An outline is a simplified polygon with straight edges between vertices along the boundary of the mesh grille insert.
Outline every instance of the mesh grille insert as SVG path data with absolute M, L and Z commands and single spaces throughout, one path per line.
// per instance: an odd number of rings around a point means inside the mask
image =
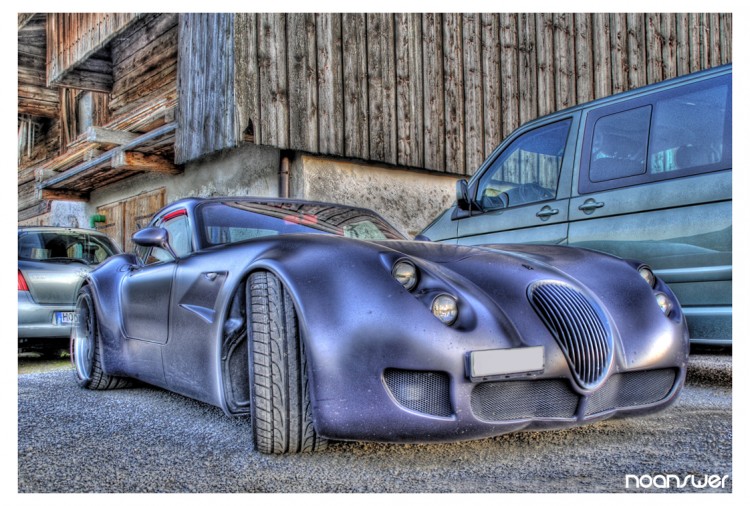
M 471 400 L 472 410 L 477 417 L 486 421 L 497 421 L 516 420 L 534 418 L 573 418 L 578 404 L 578 397 L 571 389 L 565 380 L 538 380 L 530 381 L 489 382 L 477 385 L 472 391 Z
M 448 417 L 452 415 L 452 410 L 450 400 L 450 383 L 448 375 L 442 372 L 430 372 L 395 369 L 386 369 L 384 373 L 385 383 L 393 396 L 401 405 L 411 410 L 420 412 L 435 416 Z
M 673 387 L 676 377 L 675 369 L 659 369 L 661 370 L 641 371 L 618 374 L 611 376 L 601 388 L 590 396 L 586 411 L 586 416 L 618 408 L 631 407 L 655 403 L 665 398 Z
M 600 313 L 590 300 L 577 290 L 567 285 L 553 282 L 544 282 L 531 287 L 530 298 L 535 308 L 565 354 L 578 383 L 584 388 L 593 388 L 603 380 L 612 359 L 612 338 L 599 315 Z

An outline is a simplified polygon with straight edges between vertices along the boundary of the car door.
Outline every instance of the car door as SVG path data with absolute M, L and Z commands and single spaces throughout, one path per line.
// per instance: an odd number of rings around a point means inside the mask
M 167 251 L 156 247 L 142 250 L 139 255 L 140 262 L 128 274 L 123 280 L 121 298 L 124 331 L 128 338 L 161 344 L 165 344 L 169 338 L 172 286 L 176 268 L 180 258 L 193 250 L 186 210 L 181 209 L 169 213 L 156 222 L 155 226 L 161 226 L 169 232 L 170 244 L 177 255 L 176 259 Z
M 688 314 L 692 338 L 699 340 L 705 329 L 699 329 L 698 313 L 724 314 L 711 324 L 720 327 L 728 337 L 731 333 L 731 281 L 732 277 L 731 204 L 731 74 L 725 74 L 593 109 L 586 114 L 576 195 L 570 201 L 569 244 L 603 251 L 649 263 L 657 274 L 670 284 Z
M 533 125 L 514 136 L 472 183 L 473 199 L 481 207 L 482 212 L 458 219 L 458 243 L 470 245 L 494 243 L 563 243 L 567 236 L 568 205 L 578 117 L 574 114 L 551 119 L 543 125 Z

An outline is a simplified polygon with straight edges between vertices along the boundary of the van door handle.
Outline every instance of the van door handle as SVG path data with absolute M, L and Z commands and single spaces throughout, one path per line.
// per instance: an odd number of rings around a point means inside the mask
M 586 214 L 592 214 L 596 209 L 604 207 L 605 203 L 603 202 L 599 202 L 592 198 L 586 200 L 583 204 L 577 208 L 582 211 Z
M 545 221 L 550 218 L 550 217 L 559 213 L 559 209 L 554 209 L 547 205 L 543 206 L 535 215 Z

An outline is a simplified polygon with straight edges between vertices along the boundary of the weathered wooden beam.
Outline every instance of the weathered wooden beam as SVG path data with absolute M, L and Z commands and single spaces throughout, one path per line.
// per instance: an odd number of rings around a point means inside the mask
M 18 13 L 18 30 L 20 30 L 26 26 L 31 20 L 34 17 L 35 13 Z
M 100 144 L 106 144 L 123 145 L 133 141 L 138 137 L 138 134 L 132 133 L 130 132 L 108 129 L 96 126 L 91 126 L 86 131 L 85 141 Z
M 180 169 L 163 157 L 152 155 L 146 155 L 142 153 L 131 151 L 119 151 L 112 157 L 111 164 L 112 169 L 122 169 L 138 171 L 146 171 L 170 174 L 177 174 L 181 172 Z
M 41 199 L 49 201 L 55 200 L 76 201 L 80 201 L 84 202 L 88 201 L 88 194 L 80 192 L 69 190 L 47 189 L 41 189 Z
M 113 78 L 112 74 L 102 73 L 78 69 L 68 71 L 63 75 L 54 80 L 49 82 L 50 86 L 55 85 L 84 90 L 109 93 L 112 91 L 113 83 Z

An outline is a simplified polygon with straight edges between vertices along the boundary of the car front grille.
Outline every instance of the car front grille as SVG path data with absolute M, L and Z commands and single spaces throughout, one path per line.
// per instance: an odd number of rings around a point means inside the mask
M 487 421 L 499 421 L 518 420 L 534 418 L 558 418 L 569 419 L 574 417 L 578 403 L 578 397 L 569 386 L 567 380 L 536 380 L 534 381 L 504 381 L 483 383 L 479 384 L 473 389 L 471 397 L 472 410 L 479 419 Z
M 452 415 L 452 409 L 450 399 L 450 381 L 448 376 L 445 372 L 416 371 L 397 369 L 386 369 L 384 373 L 384 380 L 388 389 L 399 404 L 408 409 L 434 416 L 447 417 Z
M 579 291 L 566 284 L 555 282 L 542 282 L 530 287 L 530 298 L 534 307 L 562 349 L 580 386 L 585 389 L 592 389 L 599 385 L 606 375 L 613 356 L 613 347 L 612 338 L 600 316 L 601 312 L 590 300 Z
M 604 412 L 614 409 L 647 405 L 663 400 L 670 393 L 676 378 L 676 371 L 672 369 L 657 369 L 659 370 L 639 371 L 612 375 L 597 391 L 591 394 L 586 410 L 586 416 Z

